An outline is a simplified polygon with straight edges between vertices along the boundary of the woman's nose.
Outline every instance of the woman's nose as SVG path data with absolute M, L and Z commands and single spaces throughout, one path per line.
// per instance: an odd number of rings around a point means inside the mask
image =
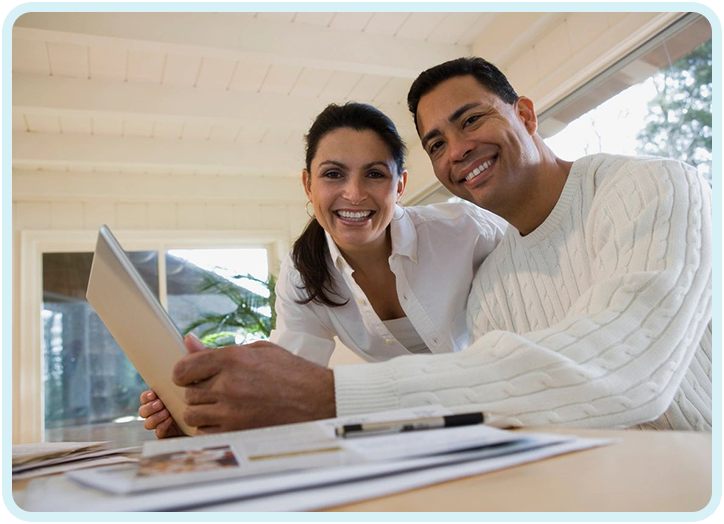
M 363 183 L 355 180 L 351 180 L 344 186 L 343 198 L 353 204 L 356 205 L 363 201 L 366 197 L 366 194 Z

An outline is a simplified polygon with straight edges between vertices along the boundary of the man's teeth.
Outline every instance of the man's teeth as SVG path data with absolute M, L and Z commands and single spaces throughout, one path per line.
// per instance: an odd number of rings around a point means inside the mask
M 494 162 L 496 158 L 492 158 L 487 161 L 480 166 L 474 169 L 469 175 L 465 177 L 465 181 L 469 181 L 477 177 L 480 173 L 484 171 L 491 166 Z
M 342 218 L 352 220 L 363 220 L 372 214 L 372 211 L 361 211 L 357 212 L 343 211 L 337 211 L 338 215 Z

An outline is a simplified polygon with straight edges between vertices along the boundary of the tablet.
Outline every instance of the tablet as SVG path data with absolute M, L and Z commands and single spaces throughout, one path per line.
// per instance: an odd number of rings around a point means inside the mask
M 185 408 L 184 389 L 175 385 L 171 378 L 174 364 L 188 353 L 183 342 L 183 337 L 157 299 L 145 283 L 108 227 L 104 225 L 100 228 L 92 264 L 86 298 L 148 386 L 160 397 L 178 425 L 188 435 L 194 435 L 196 430 L 183 422 L 183 413 Z

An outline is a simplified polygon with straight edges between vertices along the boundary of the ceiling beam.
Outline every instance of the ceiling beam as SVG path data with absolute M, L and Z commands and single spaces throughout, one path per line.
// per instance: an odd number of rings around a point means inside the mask
M 205 172 L 221 171 L 262 176 L 280 174 L 292 176 L 303 167 L 302 148 L 256 143 L 233 144 L 191 140 L 178 140 L 154 138 L 93 136 L 78 134 L 51 134 L 14 131 L 12 139 L 13 166 L 32 165 L 55 166 L 59 168 L 72 164 L 120 170 L 124 167 L 147 169 L 163 168 L 178 169 L 195 168 Z
M 287 202 L 304 202 L 304 195 L 299 178 L 286 178 L 276 179 L 253 177 L 215 176 L 175 176 L 171 177 L 139 175 L 95 173 L 77 173 L 61 171 L 30 171 L 13 169 L 13 199 L 20 201 L 86 201 L 90 200 L 117 201 L 165 201 L 176 202 L 195 201 L 235 203 L 252 201 Z
M 537 40 L 563 21 L 568 14 L 564 12 L 545 13 L 537 12 L 512 12 L 508 13 L 498 13 L 494 22 L 478 35 L 472 45 L 472 51 L 477 55 L 483 57 L 502 69 L 513 59 L 524 50 L 532 48 Z
M 119 82 L 114 80 L 82 79 L 15 73 L 12 79 L 12 98 L 14 111 L 29 114 L 51 114 L 55 116 L 111 116 L 123 118 L 145 117 L 158 122 L 216 124 L 235 126 L 261 125 L 265 128 L 274 122 L 283 122 L 286 128 L 306 131 L 314 119 L 326 106 L 326 101 L 320 98 L 300 98 L 267 93 L 253 93 L 226 91 L 218 91 L 144 83 Z M 374 103 L 394 121 L 403 134 L 415 134 L 414 126 L 406 108 L 403 104 Z
M 296 23 L 282 22 L 224 13 L 27 13 L 18 18 L 13 29 L 13 37 L 42 41 L 118 47 L 129 49 L 210 57 L 223 57 L 242 60 L 408 78 L 415 78 L 422 70 L 450 59 L 470 54 L 470 46 L 439 44 Z

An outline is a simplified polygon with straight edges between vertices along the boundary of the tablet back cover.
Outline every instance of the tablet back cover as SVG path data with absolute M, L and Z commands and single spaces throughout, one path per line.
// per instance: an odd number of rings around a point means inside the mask
M 195 429 L 183 423 L 183 413 L 186 406 L 183 388 L 176 386 L 171 379 L 174 364 L 187 354 L 182 336 L 156 298 L 147 286 L 107 227 L 101 226 L 93 259 L 86 298 L 148 386 L 158 394 L 180 428 L 188 435 L 195 435 Z

